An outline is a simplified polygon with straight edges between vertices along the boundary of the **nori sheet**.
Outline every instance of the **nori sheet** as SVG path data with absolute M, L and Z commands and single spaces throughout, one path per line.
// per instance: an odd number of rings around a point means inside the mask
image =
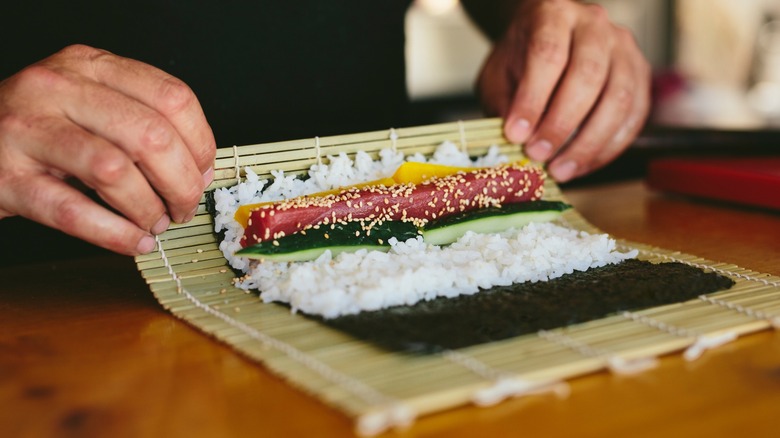
M 473 295 L 437 299 L 421 302 L 411 306 L 402 306 L 330 319 L 313 316 L 309 317 L 356 337 L 391 350 L 413 353 L 432 353 L 446 349 L 455 349 L 595 320 L 626 310 L 636 310 L 689 300 L 701 295 L 729 288 L 735 283 L 729 278 L 680 263 L 665 263 L 657 264 L 631 259 L 621 263 L 569 274 L 546 282 L 525 283 L 485 290 Z

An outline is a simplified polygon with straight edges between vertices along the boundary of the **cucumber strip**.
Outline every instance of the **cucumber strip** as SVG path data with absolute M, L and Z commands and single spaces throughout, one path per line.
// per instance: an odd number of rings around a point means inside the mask
M 519 228 L 533 222 L 547 222 L 555 219 L 571 205 L 557 201 L 547 201 L 539 200 L 520 203 L 508 204 L 501 207 L 490 207 L 449 216 L 435 222 L 431 222 L 423 228 L 422 233 L 425 242 L 437 245 L 445 245 L 455 242 L 468 231 L 479 233 L 496 233 L 504 231 L 510 228 Z
M 349 245 L 331 246 L 288 251 L 288 252 L 266 253 L 256 248 L 260 244 L 240 250 L 236 254 L 250 259 L 265 260 L 277 262 L 299 262 L 315 260 L 330 249 L 333 257 L 343 252 L 356 252 L 363 249 L 370 251 L 389 251 L 390 245 L 386 243 L 385 244 L 365 245 Z
M 365 224 L 359 221 L 353 221 L 319 226 L 273 240 L 264 241 L 237 251 L 235 255 L 255 259 L 278 261 L 299 261 L 314 260 L 327 250 L 331 250 L 334 256 L 338 253 L 348 251 L 357 251 L 361 249 L 388 251 L 390 245 L 388 241 L 394 237 L 401 241 L 418 236 L 419 232 L 418 228 L 410 222 L 394 221 L 386 221 L 380 224 L 373 225 L 370 229 L 370 233 L 364 230 Z

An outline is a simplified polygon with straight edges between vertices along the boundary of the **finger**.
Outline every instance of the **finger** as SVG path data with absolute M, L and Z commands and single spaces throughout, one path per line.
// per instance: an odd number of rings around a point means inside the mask
M 566 14 L 539 14 L 537 24 L 530 32 L 524 52 L 524 63 L 506 120 L 504 128 L 507 138 L 516 143 L 521 143 L 527 140 L 540 119 L 568 61 L 571 39 L 571 24 Z
M 112 144 L 67 121 L 55 119 L 42 122 L 47 124 L 46 129 L 34 132 L 27 138 L 36 143 L 30 150 L 30 157 L 45 165 L 75 177 L 91 188 L 95 189 L 101 198 L 143 230 L 150 231 L 154 234 L 160 234 L 169 226 L 170 220 L 160 199 L 150 186 L 140 171 L 124 152 Z
M 102 137 L 121 148 L 138 167 L 158 194 L 165 200 L 171 218 L 177 222 L 186 222 L 194 216 L 203 188 L 203 177 L 190 152 L 172 125 L 159 112 L 124 94 L 100 84 L 87 80 L 74 79 L 65 81 L 60 101 L 67 117 L 96 135 Z
M 197 97 L 185 83 L 167 73 L 148 64 L 85 46 L 74 46 L 69 49 L 78 52 L 82 51 L 94 61 L 94 79 L 139 101 L 165 116 L 172 125 L 192 154 L 201 173 L 206 173 L 213 166 L 216 150 L 214 137 Z
M 612 45 L 608 30 L 610 24 L 596 21 L 576 27 L 571 57 L 565 73 L 555 93 L 548 109 L 529 142 L 527 152 L 531 158 L 540 161 L 546 161 L 560 149 L 574 133 L 589 114 L 606 84 L 611 61 Z
M 484 110 L 488 116 L 506 116 L 514 89 L 515 84 L 510 72 L 510 68 L 508 61 L 510 58 L 507 53 L 506 45 L 501 44 L 490 54 L 478 79 L 478 88 Z
M 634 97 L 637 85 L 627 62 L 618 60 L 615 64 L 608 80 L 607 85 L 596 107 L 586 122 L 566 147 L 550 164 L 548 170 L 553 178 L 560 182 L 564 182 L 598 167 L 600 163 L 594 160 L 612 143 L 613 138 L 625 123 L 634 106 Z
M 593 161 L 592 168 L 601 167 L 616 158 L 634 140 L 641 130 L 650 112 L 651 104 L 651 82 L 652 70 L 650 65 L 642 55 L 630 33 L 626 30 L 625 33 L 632 43 L 630 48 L 631 54 L 628 58 L 632 60 L 633 72 L 637 85 L 634 90 L 632 107 L 624 121 L 608 144 Z
M 155 241 L 151 235 L 137 227 L 127 220 L 96 204 L 84 195 L 61 180 L 49 175 L 41 174 L 34 177 L 18 181 L 0 194 L 0 205 L 14 205 L 10 210 L 18 214 L 81 239 L 116 252 L 129 255 L 136 255 L 150 252 L 154 249 Z
M 648 85 L 643 92 L 638 92 L 634 100 L 634 106 L 626 120 L 608 144 L 593 161 L 591 167 L 595 169 L 604 165 L 615 159 L 637 136 L 643 127 L 650 110 L 650 87 Z
M 584 126 L 566 149 L 550 163 L 548 170 L 557 181 L 564 182 L 604 166 L 618 156 L 630 143 L 640 130 L 649 112 L 650 102 L 650 70 L 645 61 L 639 56 L 632 57 L 618 57 L 623 61 L 616 63 L 605 90 L 597 107 Z

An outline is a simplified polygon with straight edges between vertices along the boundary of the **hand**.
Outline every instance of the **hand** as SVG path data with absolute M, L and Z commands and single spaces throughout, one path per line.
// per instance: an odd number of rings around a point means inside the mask
M 153 236 L 167 229 L 171 221 L 186 222 L 193 217 L 203 189 L 213 178 L 215 140 L 196 97 L 183 82 L 151 66 L 86 46 L 71 46 L 29 67 L 0 83 L 0 218 L 20 215 L 119 253 L 133 255 L 150 252 L 155 244 Z M 71 180 L 76 180 L 93 189 L 112 209 L 103 207 L 75 188 Z
M 504 133 L 511 142 L 526 143 L 525 153 L 535 161 L 548 162 L 548 171 L 556 180 L 563 182 L 597 169 L 617 157 L 631 142 L 639 132 L 649 112 L 651 70 L 629 31 L 611 23 L 603 7 L 566 0 L 532 0 L 524 2 L 518 9 L 503 38 L 497 42 L 482 71 L 477 83 L 487 112 L 505 117 Z

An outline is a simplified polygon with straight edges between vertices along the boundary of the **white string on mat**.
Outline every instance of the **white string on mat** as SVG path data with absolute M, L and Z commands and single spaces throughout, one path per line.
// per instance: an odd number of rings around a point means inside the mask
M 451 350 L 446 350 L 439 355 L 453 363 L 463 367 L 484 378 L 493 382 L 489 387 L 483 388 L 472 394 L 472 402 L 479 406 L 489 406 L 494 405 L 508 398 L 513 397 L 551 392 L 562 398 L 568 397 L 570 389 L 567 383 L 558 380 L 546 381 L 533 381 L 524 379 L 517 375 L 498 370 L 467 354 Z
M 321 166 L 322 165 L 322 161 L 320 145 L 320 140 L 318 136 L 315 136 L 314 141 L 315 139 L 315 147 L 317 164 Z
M 166 268 L 177 286 L 177 293 L 181 294 L 198 308 L 237 329 L 266 346 L 281 352 L 291 359 L 319 375 L 326 380 L 337 385 L 358 397 L 368 404 L 373 406 L 368 413 L 361 415 L 356 421 L 356 431 L 362 436 L 372 436 L 391 428 L 408 426 L 414 421 L 416 414 L 412 408 L 401 401 L 385 395 L 360 381 L 338 371 L 287 343 L 266 334 L 202 302 L 183 286 L 181 279 L 173 269 L 165 253 L 158 235 L 156 237 L 157 247 Z
M 780 315 L 775 314 L 749 308 L 736 303 L 729 302 L 724 300 L 718 299 L 704 295 L 702 295 L 697 298 L 706 302 L 726 308 L 756 319 L 768 321 L 773 328 L 780 330 Z
M 241 184 L 240 170 L 239 157 L 238 148 L 235 144 L 233 147 L 234 167 L 237 183 L 237 184 Z
M 468 147 L 466 137 L 465 126 L 462 120 L 458 120 L 458 126 L 459 130 L 461 147 L 461 152 L 465 153 L 466 155 L 468 151 Z
M 670 334 L 678 337 L 689 338 L 695 338 L 695 342 L 686 349 L 682 356 L 688 361 L 692 361 L 698 359 L 704 352 L 719 347 L 738 338 L 738 334 L 734 331 L 728 331 L 714 335 L 710 335 L 702 334 L 692 330 L 676 326 L 657 320 L 653 318 L 628 311 L 624 311 L 621 315 L 628 319 Z
M 390 128 L 389 138 L 391 141 L 391 149 L 393 152 L 397 152 L 397 141 L 399 137 L 395 129 L 396 128 Z
M 586 357 L 601 358 L 605 360 L 610 371 L 616 374 L 625 375 L 636 374 L 647 370 L 656 367 L 659 361 L 654 357 L 639 358 L 629 360 L 606 350 L 592 347 L 565 334 L 555 331 L 540 330 L 537 334 L 539 337 L 557 345 L 568 348 Z

